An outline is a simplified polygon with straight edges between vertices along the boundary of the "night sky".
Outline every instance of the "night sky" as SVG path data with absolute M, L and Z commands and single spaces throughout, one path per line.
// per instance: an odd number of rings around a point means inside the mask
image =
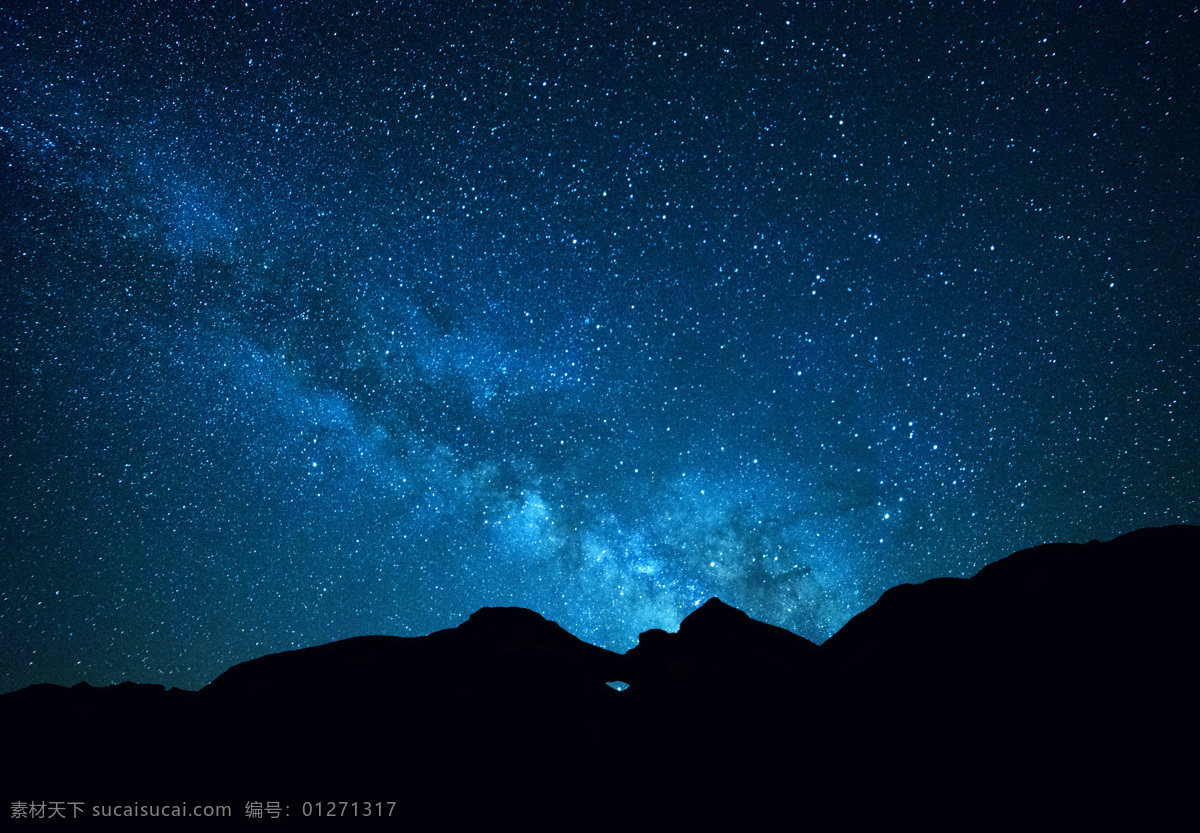
M 670 629 L 711 595 L 819 642 L 897 583 L 966 574 L 1027 545 L 1110 537 L 1145 526 L 1200 521 L 1200 14 L 1192 3 L 622 3 L 196 2 L 88 2 L 5 3 L 0 27 L 0 691 L 40 682 L 150 682 L 196 689 L 239 660 L 362 634 L 420 635 L 458 624 L 480 606 L 529 606 L 588 641 L 624 652 L 650 627 Z

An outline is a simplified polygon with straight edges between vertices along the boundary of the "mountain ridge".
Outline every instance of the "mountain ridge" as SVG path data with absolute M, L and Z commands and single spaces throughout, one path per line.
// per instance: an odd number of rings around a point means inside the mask
M 1070 781 L 1075 791 L 1120 782 L 1149 788 L 1172 774 L 1160 766 L 1168 749 L 1195 739 L 1190 668 L 1197 628 L 1190 610 L 1200 567 L 1200 526 L 1139 530 L 1103 543 L 1042 545 L 999 560 L 966 579 L 940 579 L 892 588 L 820 646 L 713 598 L 688 615 L 675 633 L 650 630 L 624 655 L 588 644 L 531 610 L 483 607 L 461 625 L 422 637 L 363 636 L 239 662 L 197 692 L 130 683 L 102 688 L 39 685 L 0 696 L 0 717 L 29 763 L 8 785 L 33 790 L 49 776 L 82 792 L 126 790 L 131 779 L 153 794 L 170 793 L 184 783 L 218 783 L 230 791 L 256 789 L 288 794 L 310 789 L 394 791 L 398 783 L 415 801 L 446 789 L 485 790 L 519 803 L 529 784 L 582 801 L 583 783 L 617 785 L 622 777 L 697 798 L 707 778 L 757 792 L 766 783 L 785 793 L 804 783 L 829 796 L 848 786 L 829 782 L 828 771 L 853 772 L 873 789 L 930 773 L 968 795 L 974 782 L 1010 780 L 1014 760 L 1025 778 Z M 779 748 L 790 751 L 787 767 L 765 764 Z M 249 738 L 254 755 L 236 754 Z M 109 749 L 102 761 L 87 752 Z M 621 693 L 605 683 L 629 683 Z M 382 764 L 372 752 L 389 750 Z

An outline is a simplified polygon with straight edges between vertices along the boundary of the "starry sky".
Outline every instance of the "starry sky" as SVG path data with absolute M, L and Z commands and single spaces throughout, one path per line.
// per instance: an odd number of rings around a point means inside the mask
M 1012 551 L 1046 541 L 1104 539 L 1145 526 L 1200 521 L 1200 355 L 1200 13 L 1192 3 L 780 2 L 118 2 L 5 3 L 0 29 L 0 691 L 40 682 L 150 682 L 196 689 L 239 660 L 362 634 L 419 635 L 458 624 L 480 606 L 528 606 L 592 642 L 623 652 L 649 627 L 670 629 L 711 595 L 819 642 L 895 583 L 973 572 Z

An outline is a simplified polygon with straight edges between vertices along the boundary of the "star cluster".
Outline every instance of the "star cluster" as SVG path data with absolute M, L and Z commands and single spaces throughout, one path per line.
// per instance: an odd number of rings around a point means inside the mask
M 1198 10 L 1178 4 L 744 3 L 103 2 L 84 0 L 0 11 L 0 637 L 4 691 L 39 682 L 156 682 L 196 689 L 236 661 L 365 633 L 416 635 L 457 624 L 482 605 L 530 606 L 588 641 L 626 651 L 648 627 L 670 628 L 710 595 L 820 642 L 895 583 L 968 573 L 1014 550 L 1046 541 L 1105 538 L 1143 526 L 1200 520 L 1196 399 L 1200 311 Z

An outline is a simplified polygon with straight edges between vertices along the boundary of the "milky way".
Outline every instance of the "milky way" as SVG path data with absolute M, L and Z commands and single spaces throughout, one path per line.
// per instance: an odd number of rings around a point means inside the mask
M 1106 538 L 1147 525 L 1200 521 L 1198 414 L 1200 12 L 1180 4 L 840 3 L 569 4 L 244 2 L 120 4 L 88 0 L 0 11 L 0 511 L 0 690 L 41 682 L 136 680 L 197 688 L 238 660 L 361 634 L 418 635 L 458 624 L 480 606 L 529 606 L 593 643 L 624 651 L 649 627 L 670 628 L 711 595 L 819 642 L 895 583 L 959 574 L 1041 541 Z

